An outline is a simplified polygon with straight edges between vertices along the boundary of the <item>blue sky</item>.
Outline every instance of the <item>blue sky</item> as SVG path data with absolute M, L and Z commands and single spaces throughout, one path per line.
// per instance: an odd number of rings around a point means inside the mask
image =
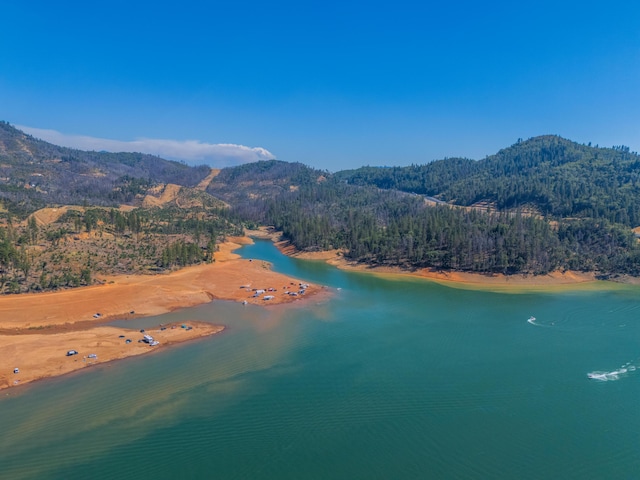
M 3 4 L 0 37 L 0 118 L 56 143 L 92 149 L 147 151 L 189 162 L 220 166 L 272 157 L 332 171 L 366 165 L 405 165 L 456 156 L 480 159 L 523 138 L 554 133 L 579 142 L 609 146 L 623 144 L 640 151 L 640 5 L 635 1 L 576 1 L 498 2 L 484 1 L 416 2 L 252 1 L 153 2 L 137 1 L 83 2 L 38 0 Z

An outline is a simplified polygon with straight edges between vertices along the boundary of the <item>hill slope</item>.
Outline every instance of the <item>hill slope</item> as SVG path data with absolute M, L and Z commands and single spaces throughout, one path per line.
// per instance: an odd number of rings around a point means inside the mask
M 391 265 L 409 268 L 427 267 L 462 271 L 541 274 L 565 269 L 596 272 L 602 275 L 640 274 L 640 247 L 630 227 L 640 224 L 640 157 L 624 147 L 609 149 L 580 145 L 556 136 L 536 137 L 516 144 L 482 160 L 446 159 L 425 165 L 387 168 L 368 167 L 331 174 L 296 163 L 263 161 L 213 172 L 206 168 L 194 168 L 148 155 L 83 152 L 43 143 L 4 123 L 0 124 L 0 203 L 14 212 L 33 212 L 37 206 L 67 204 L 112 205 L 124 202 L 144 208 L 133 210 L 75 209 L 46 225 L 36 219 L 22 222 L 15 232 L 6 214 L 7 229 L 0 228 L 0 292 L 4 280 L 26 285 L 37 280 L 42 289 L 59 283 L 58 272 L 43 266 L 60 262 L 59 245 L 87 240 L 93 242 L 78 264 L 74 278 L 81 278 L 82 272 L 167 268 L 210 259 L 217 240 L 225 235 L 240 233 L 243 225 L 275 225 L 300 250 L 342 249 L 347 258 L 372 265 Z M 31 259 L 44 238 L 47 255 L 35 280 Z M 488 207 L 482 210 L 465 208 L 480 203 Z M 436 197 L 440 203 L 429 202 L 424 196 Z M 114 239 L 103 245 L 102 235 Z
M 356 185 L 372 185 L 432 196 L 453 204 L 468 206 L 481 202 L 493 204 L 498 210 L 530 207 L 545 215 L 557 218 L 572 217 L 605 219 L 609 221 L 635 227 L 640 223 L 640 156 L 624 147 L 602 148 L 581 145 L 557 136 L 546 135 L 519 142 L 482 160 L 446 159 L 419 166 L 384 168 L 365 167 L 352 171 L 338 172 L 337 177 Z
M 218 244 L 226 235 L 242 233 L 242 227 L 235 218 L 230 217 L 228 207 L 220 200 L 203 191 L 217 172 L 205 167 L 193 167 L 143 154 L 85 152 L 56 146 L 33 138 L 5 123 L 0 123 L 0 293 L 14 293 L 72 287 L 93 284 L 97 275 L 153 273 L 212 260 Z
M 489 273 L 543 274 L 557 270 L 576 270 L 594 272 L 607 276 L 622 273 L 640 275 L 640 247 L 628 225 L 636 219 L 640 198 L 637 194 L 638 156 L 623 149 L 603 149 L 581 146 L 558 137 L 546 136 L 519 143 L 483 160 L 449 159 L 422 166 L 383 168 L 364 168 L 332 175 L 280 162 L 263 162 L 221 172 L 219 177 L 237 214 L 256 223 L 274 225 L 299 249 L 308 251 L 342 249 L 346 258 L 371 265 L 387 265 L 414 268 L 425 267 Z M 452 208 L 452 204 L 473 205 L 480 201 L 492 207 L 483 209 Z M 436 196 L 450 203 L 436 204 L 413 192 Z
M 146 188 L 159 183 L 171 183 L 194 187 L 211 172 L 207 166 L 193 167 L 141 153 L 123 153 L 89 152 L 57 146 L 34 138 L 4 122 L 0 122 L 0 197 L 15 213 L 28 213 L 49 204 L 69 204 L 112 205 L 132 202 L 136 194 L 144 193 Z

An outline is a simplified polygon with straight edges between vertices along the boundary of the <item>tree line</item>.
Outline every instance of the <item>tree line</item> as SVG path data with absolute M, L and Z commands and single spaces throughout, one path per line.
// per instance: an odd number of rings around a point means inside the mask
M 393 190 L 347 184 L 337 177 L 324 182 L 302 186 L 296 190 L 284 192 L 274 198 L 252 203 L 252 208 L 242 207 L 242 212 L 253 222 L 273 225 L 300 250 L 344 249 L 346 258 L 372 265 L 390 265 L 408 268 L 433 268 L 475 272 L 515 274 L 543 274 L 560 269 L 595 271 L 603 275 L 624 273 L 634 275 L 640 274 L 640 246 L 630 229 L 605 218 L 573 218 L 551 223 L 545 218 L 517 209 L 506 211 L 484 211 L 447 205 L 431 205 L 423 197 Z

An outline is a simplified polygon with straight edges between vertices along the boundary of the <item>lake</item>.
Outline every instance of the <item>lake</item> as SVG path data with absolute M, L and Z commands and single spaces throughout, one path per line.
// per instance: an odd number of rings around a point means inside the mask
M 527 294 L 453 288 L 421 279 L 386 277 L 338 270 L 321 262 L 291 259 L 280 254 L 270 242 L 260 241 L 241 250 L 243 257 L 269 260 L 277 271 L 326 286 L 332 293 L 331 299 L 308 299 L 292 306 L 259 307 L 220 301 L 126 324 L 138 328 L 174 321 L 201 320 L 229 326 L 223 334 L 177 346 L 153 355 L 114 362 L 79 373 L 0 392 L 0 479 L 194 478 L 243 479 L 627 479 L 640 478 L 640 288 L 602 284 L 604 288 Z

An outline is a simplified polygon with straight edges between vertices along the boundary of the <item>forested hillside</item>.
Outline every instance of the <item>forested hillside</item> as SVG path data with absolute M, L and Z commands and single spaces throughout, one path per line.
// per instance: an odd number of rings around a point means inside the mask
M 340 172 L 336 175 L 341 179 L 355 185 L 372 185 L 386 189 L 396 189 L 431 196 L 456 205 L 469 206 L 479 202 L 488 202 L 499 210 L 521 208 L 533 209 L 543 215 L 556 218 L 575 217 L 601 219 L 634 227 L 640 224 L 640 156 L 626 147 L 604 148 L 581 145 L 556 136 L 542 136 L 520 142 L 480 161 L 461 159 L 447 159 L 417 166 L 385 168 L 364 167 L 357 170 Z
M 6 226 L 0 226 L 0 293 L 15 293 L 90 285 L 99 275 L 157 273 L 169 269 L 211 261 L 219 243 L 227 235 L 242 235 L 242 227 L 227 208 L 205 208 L 201 206 L 179 207 L 175 205 L 126 210 L 98 207 L 72 207 L 43 209 L 30 216 L 27 221 L 14 224 L 9 216 Z M 42 221 L 47 216 L 52 217 L 49 222 Z
M 259 199 L 272 198 L 282 193 L 304 186 L 308 186 L 322 179 L 324 173 L 310 168 L 300 163 L 292 163 L 275 160 L 268 160 L 224 169 L 214 178 L 208 187 L 207 192 L 232 204 L 242 204 L 247 199 Z
M 203 191 L 204 186 L 193 188 L 212 171 L 207 167 L 193 167 L 148 155 L 129 153 L 86 152 L 56 146 L 33 138 L 5 123 L 0 123 L 0 293 L 18 293 L 90 285 L 101 275 L 154 273 L 212 260 L 218 244 L 228 235 L 242 235 L 242 223 L 224 203 Z
M 5 123 L 0 123 L 0 218 L 6 227 L 0 227 L 0 292 L 52 288 L 86 282 L 86 273 L 152 271 L 209 260 L 217 242 L 229 233 L 239 234 L 243 226 L 273 225 L 300 250 L 341 249 L 348 259 L 372 265 L 389 265 L 410 268 L 429 267 L 473 272 L 541 274 L 565 269 L 595 272 L 603 276 L 640 275 L 640 248 L 631 228 L 640 225 L 640 157 L 625 147 L 605 148 L 580 145 L 556 136 L 538 137 L 519 142 L 482 160 L 446 159 L 422 165 L 386 168 L 367 167 L 334 173 L 313 169 L 299 163 L 264 161 L 212 172 L 206 167 L 192 167 L 143 154 L 85 152 L 59 147 L 32 138 Z M 66 204 L 80 206 L 54 222 L 39 226 L 30 215 L 39 207 Z M 191 189 L 210 173 L 211 182 Z M 59 254 L 63 245 L 71 249 L 67 254 Z
M 519 207 L 502 208 L 495 197 L 482 197 L 485 201 L 494 202 L 495 208 L 488 211 L 430 202 L 420 195 L 369 185 L 374 182 L 350 181 L 358 176 L 353 172 L 341 172 L 331 175 L 310 169 L 303 177 L 307 181 L 285 187 L 274 197 L 253 195 L 233 204 L 239 215 L 256 223 L 274 225 L 300 250 L 344 249 L 345 255 L 352 260 L 374 265 L 394 265 L 408 268 L 429 267 L 462 271 L 541 274 L 566 269 L 597 272 L 603 275 L 620 274 L 640 275 L 640 247 L 629 226 L 611 221 L 604 215 L 597 216 L 565 217 L 531 213 L 531 202 L 524 202 L 525 210 Z M 272 169 L 282 170 L 288 164 L 261 162 L 243 167 L 245 176 L 252 179 L 252 185 L 261 185 L 273 175 Z M 466 160 L 454 160 L 459 175 L 469 179 L 478 167 Z M 390 169 L 360 169 L 358 173 L 378 170 L 404 173 L 423 170 L 435 174 L 427 166 Z M 591 188 L 595 196 L 604 196 L 603 189 L 596 185 Z M 231 191 L 241 187 L 231 181 L 226 185 Z M 445 178 L 457 181 L 456 175 L 449 172 Z M 619 212 L 611 205 L 608 211 L 616 216 Z M 444 161 L 437 164 L 436 171 L 446 165 Z M 441 196 L 433 190 L 422 193 Z M 534 175 L 535 168 L 530 167 L 529 177 Z M 301 176 L 296 165 L 296 179 Z M 387 175 L 385 181 L 395 178 Z

